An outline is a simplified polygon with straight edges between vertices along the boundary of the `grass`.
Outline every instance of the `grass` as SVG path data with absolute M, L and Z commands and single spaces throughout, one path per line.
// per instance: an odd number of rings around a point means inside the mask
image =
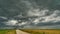
M 21 30 L 32 34 L 60 34 L 60 30 L 58 29 L 54 30 L 50 30 L 46 29 L 47 30 L 42 30 L 36 29 L 38 30 L 28 29 L 25 29 Z
M 14 30 L 0 30 L 0 34 L 16 34 L 16 31 Z
M 49 29 L 44 30 L 40 29 L 19 29 L 21 30 L 28 33 L 35 34 L 60 34 L 60 30 L 58 29 L 54 29 L 56 30 L 52 29 L 53 30 Z M 16 34 L 16 30 L 0 30 L 0 34 Z

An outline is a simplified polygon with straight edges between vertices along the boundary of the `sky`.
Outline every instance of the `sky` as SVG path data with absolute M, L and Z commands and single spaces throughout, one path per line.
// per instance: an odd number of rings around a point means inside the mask
M 38 27 L 38 29 L 59 29 L 60 27 L 60 0 L 0 0 L 0 28 L 4 28 L 5 26 L 5 29 L 10 29 L 6 27 L 10 27 L 11 29 L 14 28 L 31 28 L 36 27 L 34 28 Z

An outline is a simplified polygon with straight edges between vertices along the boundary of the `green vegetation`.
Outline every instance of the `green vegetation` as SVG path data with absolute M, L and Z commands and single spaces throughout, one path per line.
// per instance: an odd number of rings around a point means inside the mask
M 16 34 L 16 31 L 14 30 L 0 30 L 0 34 Z

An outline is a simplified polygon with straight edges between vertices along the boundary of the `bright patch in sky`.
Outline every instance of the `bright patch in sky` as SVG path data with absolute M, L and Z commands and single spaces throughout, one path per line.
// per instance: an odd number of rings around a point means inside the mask
M 16 20 L 8 20 L 8 22 L 6 22 L 6 25 L 11 25 L 12 26 L 13 25 L 17 25 L 15 24 L 19 22 Z

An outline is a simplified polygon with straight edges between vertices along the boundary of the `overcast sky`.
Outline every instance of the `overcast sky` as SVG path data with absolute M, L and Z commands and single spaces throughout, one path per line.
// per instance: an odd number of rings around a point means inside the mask
M 57 28 L 58 29 L 60 25 L 60 0 L 0 0 L 0 25 L 2 28 L 6 26 L 15 26 L 19 27 L 18 26 L 22 27 L 26 27 L 29 28 L 30 26 L 30 28 L 37 26 L 41 27 L 43 30 L 43 26 L 45 28 Z M 32 26 L 33 27 L 31 27 L 31 26 Z M 11 27 L 11 28 L 12 28 L 13 27 Z

